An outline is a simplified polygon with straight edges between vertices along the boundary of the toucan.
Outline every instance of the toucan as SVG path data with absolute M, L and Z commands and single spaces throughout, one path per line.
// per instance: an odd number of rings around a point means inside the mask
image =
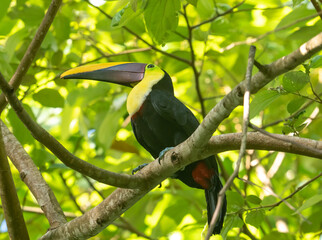
M 168 73 L 159 67 L 153 64 L 121 62 L 112 62 L 78 67 L 68 70 L 60 76 L 64 79 L 85 79 L 102 81 L 132 87 L 127 99 L 127 110 L 131 118 L 131 123 L 134 134 L 137 140 L 155 159 L 159 157 L 160 152 L 167 148 L 176 146 L 186 140 L 196 129 L 200 124 L 192 112 L 181 102 L 174 95 L 174 91 L 171 78 Z M 222 188 L 222 184 L 220 180 L 215 156 L 211 156 L 188 165 L 183 169 L 175 173 L 173 177 L 178 179 L 190 187 L 205 190 L 205 194 L 207 205 L 208 224 L 209 223 L 215 210 L 219 192 Z M 213 234 L 220 234 L 226 212 L 226 198 L 224 198 L 224 203 L 220 212 L 219 217 L 214 229 Z

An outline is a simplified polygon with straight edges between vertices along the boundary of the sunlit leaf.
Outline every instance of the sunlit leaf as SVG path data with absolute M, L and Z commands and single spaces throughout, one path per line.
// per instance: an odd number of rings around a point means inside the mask
M 249 195 L 245 198 L 247 199 L 245 200 L 249 202 L 257 205 L 261 203 L 262 201 L 260 198 L 254 195 Z
M 244 224 L 243 220 L 237 215 L 230 215 L 225 218 L 225 221 L 224 226 L 221 232 L 221 235 L 223 236 L 224 240 L 230 230 L 233 228 L 241 228 Z
M 250 105 L 250 119 L 254 118 L 260 111 L 262 111 L 268 107 L 271 103 L 277 99 L 280 95 L 277 91 L 263 90 L 258 93 L 255 96 Z
M 299 213 L 305 209 L 306 209 L 315 205 L 321 202 L 322 200 L 322 194 L 317 194 L 319 195 L 316 195 L 306 200 L 302 206 L 297 209 L 296 213 L 293 214 L 297 214 Z
M 4 17 L 11 2 L 11 0 L 3 0 L 1 1 L 0 16 L 0 20 Z
M 259 210 L 255 210 L 247 213 L 246 215 L 245 222 L 255 227 L 259 227 L 264 219 L 265 215 L 265 211 L 261 209 Z
M 317 68 L 322 67 L 322 55 L 318 55 L 314 57 L 313 57 L 310 64 L 310 68 Z
M 135 5 L 129 4 L 117 13 L 116 13 L 111 22 L 111 26 L 114 27 L 121 27 L 127 24 L 128 22 L 142 14 L 146 6 L 147 2 L 146 0 L 140 0 L 139 3 L 137 1 Z M 135 10 L 134 7 L 134 5 L 135 6 Z
M 299 91 L 309 82 L 310 78 L 307 74 L 301 71 L 293 71 L 285 74 L 284 73 L 283 80 L 283 87 L 286 91 L 291 93 Z
M 236 211 L 241 210 L 244 204 L 244 200 L 240 194 L 236 192 L 231 191 L 227 191 L 226 194 L 228 210 L 228 212 Z
M 152 36 L 155 41 L 160 44 L 165 41 L 169 32 L 175 30 L 178 24 L 178 11 L 180 8 L 181 3 L 180 0 L 149 0 L 144 13 L 144 17 L 146 26 L 148 31 Z
M 43 89 L 38 92 L 34 94 L 33 95 L 33 99 L 38 102 L 47 107 L 57 107 L 62 108 L 64 105 L 64 100 L 57 90 L 51 89 Z
M 305 102 L 306 101 L 305 98 L 297 98 L 295 99 L 294 99 L 290 102 L 288 103 L 287 107 L 287 111 L 291 114 L 297 111 Z

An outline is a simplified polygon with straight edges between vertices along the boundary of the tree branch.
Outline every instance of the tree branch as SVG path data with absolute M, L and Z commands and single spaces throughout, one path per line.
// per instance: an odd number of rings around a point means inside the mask
M 319 15 L 322 21 L 322 14 L 321 7 L 317 1 L 315 0 L 311 0 L 311 2 L 314 7 L 319 14 Z
M 21 209 L 19 201 L 9 165 L 2 135 L 2 130 L 0 125 L 0 195 L 7 227 L 10 239 L 24 239 L 28 240 L 29 238 L 28 232 L 26 226 Z
M 1 120 L 0 124 L 2 129 L 2 134 L 4 141 L 7 153 L 12 162 L 19 172 L 22 180 L 28 187 L 37 201 L 39 205 L 43 211 L 50 224 L 51 228 L 55 228 L 62 224 L 67 223 L 63 212 L 54 194 L 48 185 L 43 178 L 41 174 L 36 166 L 33 161 L 15 137 Z
M 270 134 L 277 137 L 275 138 L 270 137 L 258 132 L 249 132 L 247 135 L 247 149 L 261 150 L 274 151 L 286 152 L 311 157 L 318 158 L 322 158 L 322 141 L 317 141 L 305 138 L 284 135 L 278 134 Z M 222 152 L 233 150 L 238 150 L 240 146 L 242 137 L 242 133 L 231 133 L 229 134 L 224 134 L 212 137 L 207 145 L 203 150 L 203 156 L 208 156 Z M 311 152 L 312 147 L 313 148 L 320 151 Z M 301 147 L 298 145 L 303 145 L 308 147 Z M 292 143 L 294 142 L 298 143 L 295 145 Z
M 35 36 L 29 46 L 21 61 L 12 78 L 10 79 L 9 83 L 15 91 L 19 86 L 23 79 L 35 57 L 54 19 L 63 0 L 52 0 L 51 4 L 48 9 L 37 31 Z M 1 113 L 7 104 L 4 94 L 0 94 L 0 111 Z
M 316 155 L 318 156 L 322 156 L 322 150 L 318 150 L 318 149 L 307 146 L 304 145 L 295 141 L 292 141 L 292 139 L 287 139 L 277 135 L 273 134 L 270 133 L 250 123 L 249 126 L 253 129 L 263 134 L 275 139 L 287 142 L 288 143 L 292 146 L 296 148 L 304 148 Z

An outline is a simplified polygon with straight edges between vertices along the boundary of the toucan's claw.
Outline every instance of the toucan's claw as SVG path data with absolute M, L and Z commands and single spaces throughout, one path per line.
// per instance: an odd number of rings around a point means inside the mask
M 148 165 L 148 163 L 143 163 L 145 164 L 142 164 L 132 170 L 132 175 L 133 175 L 137 172 L 144 168 L 144 167 Z
M 163 158 L 165 154 L 165 153 L 174 148 L 175 147 L 166 147 L 166 148 L 162 150 L 159 154 L 158 161 L 158 162 L 161 166 L 161 161 Z

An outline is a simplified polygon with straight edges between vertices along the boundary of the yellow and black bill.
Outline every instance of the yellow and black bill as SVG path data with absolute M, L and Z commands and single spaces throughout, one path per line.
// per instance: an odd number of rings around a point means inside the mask
M 118 62 L 113 62 L 111 63 L 107 63 L 88 65 L 78 67 L 68 70 L 61 74 L 60 78 L 65 79 L 85 79 L 101 81 L 109 82 L 131 87 L 143 79 L 145 71 L 146 64 L 142 63 Z

